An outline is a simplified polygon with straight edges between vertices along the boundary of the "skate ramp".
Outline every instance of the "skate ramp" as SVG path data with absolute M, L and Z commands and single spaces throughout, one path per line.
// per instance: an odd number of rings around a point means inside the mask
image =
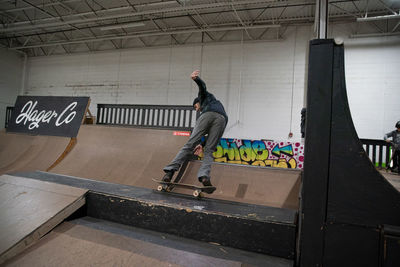
M 293 262 L 289 260 L 251 252 L 199 242 L 165 234 L 161 235 L 157 232 L 136 228 L 89 217 L 85 217 L 72 221 L 64 222 L 43 238 L 34 246 L 7 262 L 5 266 L 16 266 L 20 267 L 43 266 L 50 263 L 54 266 L 154 266 L 165 267 L 198 266 L 237 267 L 246 266 L 285 267 L 293 266 Z
M 151 188 L 155 186 L 152 178 L 160 178 L 163 174 L 162 168 L 172 160 L 176 153 L 187 141 L 189 137 L 177 136 L 173 135 L 173 131 L 167 130 L 156 130 L 136 128 L 118 127 L 86 125 L 82 125 L 77 138 L 77 144 L 68 156 L 59 164 L 50 171 L 54 173 L 80 177 L 103 181 L 120 184 Z
M 9 259 L 37 241 L 57 225 L 74 212 L 85 204 L 85 195 L 88 190 L 63 185 L 8 175 L 2 175 L 0 178 L 0 199 L 1 203 L 0 208 L 0 245 L 0 266 L 5 260 Z
M 154 189 L 158 186 L 152 179 L 159 179 L 164 174 L 162 170 L 175 156 L 178 151 L 187 141 L 189 137 L 177 136 L 173 135 L 173 131 L 135 128 L 86 125 L 82 125 L 77 140 L 77 144 L 68 156 L 54 168 L 50 171 L 54 173 L 108 182 Z M 212 168 L 213 181 L 218 188 L 216 192 L 208 197 L 241 202 L 297 209 L 298 205 L 298 193 L 300 181 L 300 172 L 298 171 L 223 164 L 215 163 Z M 197 172 L 200 162 L 191 162 L 183 177 L 182 182 L 198 184 L 197 177 Z M 174 192 L 192 195 L 190 190 L 175 189 Z
M 384 171 L 380 170 L 382 171 L 379 171 L 384 178 L 385 176 L 385 178 L 396 190 L 400 192 L 400 175 L 397 174 Z
M 86 196 L 86 215 L 95 218 L 156 231 L 192 239 L 199 241 L 216 243 L 220 245 L 237 248 L 287 259 L 293 260 L 295 255 L 295 249 L 297 214 L 295 210 L 206 198 L 199 200 L 183 194 L 161 193 L 153 189 L 124 185 L 37 171 L 38 172 L 20 173 L 16 175 L 46 182 L 55 183 L 89 190 Z
M 44 136 L 35 136 L 12 133 L 7 133 L 4 131 L 0 131 L 0 174 L 17 172 L 40 170 L 46 171 L 63 153 L 67 148 L 71 139 L 66 137 Z
M 214 163 L 212 167 L 211 176 L 213 185 L 217 187 L 216 191 L 208 197 L 219 199 L 243 202 L 254 204 L 261 204 L 275 207 L 293 209 L 298 209 L 298 205 L 300 182 L 300 170 L 290 170 L 252 166 L 241 166 L 232 164 Z M 200 160 L 190 163 L 181 181 L 184 183 L 195 184 L 199 184 L 197 177 L 197 172 L 201 164 Z M 173 192 L 188 193 L 192 191 L 179 188 L 175 188 Z

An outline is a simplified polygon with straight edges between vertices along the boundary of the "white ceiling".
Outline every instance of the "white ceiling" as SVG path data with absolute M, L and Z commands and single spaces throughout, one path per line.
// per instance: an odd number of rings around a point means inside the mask
M 199 43 L 279 39 L 283 38 L 287 27 L 293 25 L 310 25 L 314 23 L 316 0 L 147 0 L 0 0 L 0 46 L 22 51 L 31 56 L 35 56 L 138 47 L 176 45 Z M 400 0 L 361 0 L 357 1 L 329 0 L 329 23 L 346 22 L 354 22 L 364 25 L 355 29 L 354 36 L 375 35 L 400 35 Z

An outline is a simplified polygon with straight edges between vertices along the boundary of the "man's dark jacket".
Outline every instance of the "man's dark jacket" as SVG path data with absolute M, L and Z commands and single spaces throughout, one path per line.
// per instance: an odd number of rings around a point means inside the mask
M 195 101 L 198 99 L 200 104 L 201 115 L 202 114 L 206 112 L 212 111 L 220 114 L 224 116 L 227 124 L 228 120 L 228 117 L 223 106 L 221 102 L 215 98 L 215 96 L 207 91 L 206 85 L 203 80 L 201 80 L 198 76 L 193 80 L 195 81 L 199 88 L 198 98 Z

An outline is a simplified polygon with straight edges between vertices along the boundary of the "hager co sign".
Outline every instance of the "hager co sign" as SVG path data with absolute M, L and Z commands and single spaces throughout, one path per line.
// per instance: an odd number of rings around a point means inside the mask
M 89 97 L 62 97 L 40 96 L 19 96 L 14 107 L 8 127 L 6 132 L 16 132 L 37 135 L 46 135 L 72 137 L 76 137 L 84 116 L 89 104 Z

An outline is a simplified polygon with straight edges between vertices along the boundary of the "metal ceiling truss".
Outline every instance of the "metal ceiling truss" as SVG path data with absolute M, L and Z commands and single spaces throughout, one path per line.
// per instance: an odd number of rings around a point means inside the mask
M 10 49 L 24 51 L 31 55 L 51 55 L 55 53 L 68 53 L 109 49 L 119 49 L 129 47 L 141 47 L 167 45 L 183 45 L 189 43 L 200 43 L 234 41 L 252 41 L 284 38 L 284 33 L 289 25 L 311 25 L 314 21 L 316 0 L 217 0 L 213 1 L 187 0 L 123 0 L 117 1 L 95 0 L 0 0 L 0 44 Z M 356 32 L 351 37 L 360 37 L 390 35 L 398 35 L 400 28 L 400 3 L 385 0 L 330 0 L 329 5 L 329 22 L 356 22 L 369 24 L 369 32 Z M 240 30 L 242 34 L 229 34 Z

